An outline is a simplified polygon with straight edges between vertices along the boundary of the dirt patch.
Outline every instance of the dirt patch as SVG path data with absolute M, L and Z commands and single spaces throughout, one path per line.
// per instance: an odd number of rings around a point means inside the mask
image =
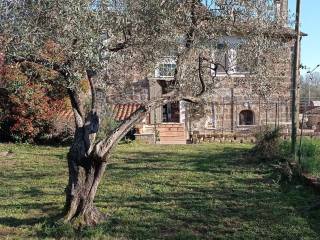
M 9 236 L 21 236 L 22 233 L 17 230 L 16 228 L 4 226 L 1 226 L 0 229 L 0 239 L 1 239 L 5 238 L 4 239 Z
M 14 157 L 14 153 L 9 151 L 3 151 L 5 152 L 0 152 L 0 158 L 3 158 Z

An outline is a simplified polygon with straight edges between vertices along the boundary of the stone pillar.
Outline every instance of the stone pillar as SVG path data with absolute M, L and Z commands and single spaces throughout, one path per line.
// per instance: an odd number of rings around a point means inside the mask
M 230 116 L 231 122 L 231 132 L 235 131 L 234 130 L 234 90 L 235 89 L 231 88 L 231 118 Z
M 184 101 L 180 101 L 179 104 L 179 111 L 180 119 L 180 123 L 186 123 L 186 104 L 188 104 Z
M 158 80 L 150 80 L 149 85 L 150 99 L 156 99 L 162 96 L 162 89 L 160 85 L 157 81 Z M 162 106 L 160 107 L 155 109 L 150 112 L 150 118 L 151 124 L 161 123 L 162 121 L 162 111 L 163 107 Z

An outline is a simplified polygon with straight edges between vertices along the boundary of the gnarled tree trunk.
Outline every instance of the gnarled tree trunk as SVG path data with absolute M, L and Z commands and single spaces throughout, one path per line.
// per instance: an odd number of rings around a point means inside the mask
M 94 225 L 104 220 L 106 216 L 95 207 L 93 202 L 96 194 L 97 188 L 100 182 L 108 162 L 98 158 L 96 154 L 91 154 L 87 156 L 82 150 L 82 140 L 77 138 L 71 148 L 68 155 L 69 177 L 69 181 L 66 190 L 66 220 L 75 222 L 81 225 Z
M 146 115 L 147 111 L 145 107 L 140 108 L 128 119 L 121 124 L 111 135 L 100 141 L 95 142 L 95 136 L 99 129 L 99 118 L 94 109 L 90 112 L 84 122 L 78 107 L 74 107 L 74 111 L 76 123 L 76 129 L 73 143 L 69 150 L 68 157 L 69 179 L 66 189 L 66 198 L 65 209 L 66 213 L 65 217 L 65 221 L 81 226 L 85 225 L 89 226 L 98 224 L 106 218 L 105 214 L 99 211 L 94 205 L 94 200 L 98 186 L 102 178 L 106 168 L 107 163 L 112 151 L 116 145 L 127 133 L 133 126 L 137 122 L 141 120 Z
M 95 139 L 96 134 L 99 130 L 99 117 L 95 107 L 95 92 L 90 74 L 87 75 L 90 83 L 92 95 L 92 103 L 91 110 L 88 115 L 84 118 L 81 102 L 76 92 L 69 89 L 69 94 L 74 113 L 76 128 L 73 144 L 70 148 L 68 155 L 69 180 L 66 188 L 65 221 L 70 222 L 81 226 L 85 225 L 89 226 L 98 224 L 107 217 L 94 206 L 94 200 L 98 186 L 102 178 L 112 151 L 117 144 L 128 132 L 135 124 L 143 119 L 149 111 L 169 102 L 183 100 L 196 103 L 199 99 L 192 97 L 184 97 L 177 95 L 177 92 L 173 91 L 165 95 L 158 99 L 146 102 L 143 106 L 138 109 L 126 120 L 109 136 L 102 140 L 96 142 Z

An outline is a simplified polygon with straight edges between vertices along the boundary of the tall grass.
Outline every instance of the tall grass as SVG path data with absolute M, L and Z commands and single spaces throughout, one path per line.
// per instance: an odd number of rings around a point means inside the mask
M 318 177 L 320 177 L 320 139 L 303 138 L 302 140 L 301 151 L 301 161 L 302 169 L 306 172 Z
M 271 161 L 276 160 L 280 157 L 281 145 L 281 135 L 280 128 L 276 128 L 272 129 L 271 128 L 267 128 L 262 131 L 257 133 L 256 136 L 257 140 L 256 144 L 251 151 L 252 155 L 259 159 L 264 160 Z
M 251 151 L 252 155 L 256 158 L 261 160 L 274 161 L 281 161 L 285 160 L 290 161 L 292 160 L 291 149 L 291 141 L 286 141 L 281 139 L 281 128 L 266 128 L 265 130 L 260 132 L 256 135 L 257 139 L 257 143 L 256 144 Z M 320 177 L 320 139 L 318 139 L 307 137 L 303 137 L 301 140 L 301 149 L 299 145 L 298 147 L 299 149 L 298 154 L 300 161 L 302 170 L 316 177 Z
M 303 137 L 302 140 L 301 149 L 298 150 L 298 158 L 300 155 L 301 166 L 303 171 L 310 174 L 314 176 L 320 177 L 320 139 L 312 139 L 308 137 Z M 282 141 L 280 144 L 280 148 L 281 156 L 285 156 L 289 157 L 290 155 L 291 142 L 289 141 Z M 299 145 L 298 148 L 300 148 Z

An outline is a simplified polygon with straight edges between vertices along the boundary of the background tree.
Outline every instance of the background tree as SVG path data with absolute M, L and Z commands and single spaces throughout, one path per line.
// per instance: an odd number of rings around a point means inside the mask
M 68 154 L 69 180 L 66 190 L 65 220 L 79 223 L 83 225 L 94 225 L 106 218 L 93 204 L 97 189 L 113 149 L 121 138 L 152 109 L 172 101 L 184 100 L 189 102 L 198 103 L 214 92 L 215 86 L 221 84 L 215 77 L 217 68 L 222 67 L 228 75 L 231 69 L 214 57 L 214 52 L 219 41 L 227 36 L 246 35 L 245 41 L 241 41 L 239 55 L 243 57 L 242 62 L 250 71 L 249 84 L 260 88 L 269 73 L 268 68 L 273 60 L 272 56 L 266 59 L 265 52 L 274 57 L 284 46 L 272 6 L 273 1 L 238 0 L 228 1 L 210 1 L 190 0 L 179 1 L 171 0 L 124 0 L 120 1 L 94 0 L 80 0 L 8 1 L 0 2 L 0 34 L 4 42 L 2 51 L 6 53 L 6 61 L 18 63 L 34 63 L 55 71 L 59 76 L 69 95 L 74 114 L 76 129 L 73 143 Z M 100 140 L 96 140 L 96 135 L 100 128 L 100 113 L 97 108 L 96 87 L 105 87 L 107 92 L 117 93 L 112 98 L 113 102 L 130 101 L 125 90 L 135 76 L 147 76 L 162 58 L 169 55 L 174 57 L 176 62 L 175 79 L 168 93 L 158 98 L 143 102 L 142 106 L 109 135 Z M 86 75 L 90 84 L 92 97 L 90 106 L 86 110 L 80 95 L 80 80 Z M 40 53 L 47 41 L 53 42 L 59 47 L 62 58 L 50 59 Z
M 317 99 L 317 101 L 320 97 L 320 73 L 318 72 L 313 72 L 315 73 L 307 74 L 301 77 L 301 100 L 304 101 L 314 100 Z

